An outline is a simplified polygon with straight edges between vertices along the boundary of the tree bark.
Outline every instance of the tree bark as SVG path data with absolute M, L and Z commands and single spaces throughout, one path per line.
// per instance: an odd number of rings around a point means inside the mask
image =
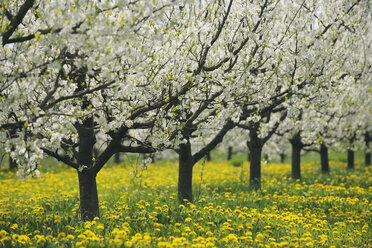
M 262 147 L 263 147 L 261 139 L 258 138 L 258 127 L 254 127 L 250 129 L 250 141 L 248 142 L 247 143 L 249 147 L 250 155 L 250 187 L 255 190 L 257 190 L 261 188 L 261 167 Z
M 354 151 L 350 149 L 348 149 L 347 152 L 347 168 L 349 169 L 353 169 L 354 167 Z
M 328 149 L 326 145 L 325 144 L 321 144 L 320 148 L 321 164 L 321 169 L 323 174 L 329 174 L 330 171 L 329 166 L 328 153 Z
M 365 166 L 370 166 L 371 164 L 371 153 L 368 151 L 366 151 L 365 156 Z
M 179 159 L 179 167 L 178 188 L 178 198 L 180 202 L 184 202 L 186 200 L 190 202 L 192 202 L 193 198 L 192 191 L 192 175 L 193 165 L 194 165 L 192 156 L 191 151 L 191 145 L 189 142 L 185 144 L 180 144 Z
M 370 136 L 368 132 L 365 135 L 366 150 L 365 151 L 365 166 L 367 166 L 371 165 L 371 154 L 369 150 L 369 148 Z
M 292 161 L 291 159 L 292 168 L 291 175 L 293 179 L 301 179 L 301 153 L 302 145 L 300 133 L 296 133 L 292 138 L 290 141 L 292 146 Z
M 114 158 L 115 164 L 119 164 L 121 161 L 120 153 L 118 151 L 116 154 L 115 152 Z
M 155 163 L 156 162 L 155 155 L 156 154 L 152 154 L 151 156 L 150 154 L 151 162 L 151 163 Z
M 206 155 L 206 159 L 207 161 L 211 161 L 211 155 L 209 151 Z
M 92 169 L 88 169 L 81 172 L 78 171 L 79 186 L 80 196 L 80 204 L 81 220 L 92 220 L 96 217 L 99 217 L 99 205 L 97 188 L 96 181 L 96 175 Z
M 17 170 L 18 167 L 16 161 L 9 156 L 9 169 L 10 171 L 15 170 Z
M 13 159 L 10 155 L 9 153 L 9 169 L 10 171 L 15 170 L 19 169 L 18 168 L 16 161 L 16 160 Z M 10 133 L 10 138 L 14 137 L 16 135 L 15 130 L 11 130 Z M 11 148 L 12 153 L 13 152 L 15 151 L 15 147 L 13 145 Z
M 233 148 L 230 146 L 229 145 L 228 150 L 227 159 L 228 161 L 232 159 Z
M 247 141 L 247 145 L 248 149 L 247 154 L 247 161 L 251 161 L 251 153 L 250 148 L 249 141 Z
M 280 160 L 283 165 L 285 161 L 285 154 L 284 153 L 280 153 Z
M 96 174 L 93 168 L 93 147 L 95 142 L 95 138 L 93 126 L 94 125 L 93 118 L 87 118 L 82 125 L 78 124 L 76 125 L 79 135 L 79 148 L 78 161 L 79 167 L 78 176 L 79 180 L 80 200 L 80 206 L 81 218 L 84 220 L 92 220 L 96 217 L 99 217 L 99 206 L 97 189 L 96 180 Z

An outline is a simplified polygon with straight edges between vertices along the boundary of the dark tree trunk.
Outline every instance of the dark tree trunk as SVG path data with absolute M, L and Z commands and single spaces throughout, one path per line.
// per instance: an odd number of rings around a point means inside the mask
M 326 145 L 325 144 L 321 144 L 320 149 L 321 163 L 321 167 L 322 173 L 327 174 L 329 174 L 330 171 L 329 166 L 328 153 L 328 149 Z
M 92 220 L 96 217 L 99 217 L 99 205 L 97 188 L 96 181 L 96 173 L 91 169 L 86 170 L 81 171 L 83 172 L 78 172 L 79 185 L 80 195 L 80 204 L 81 218 L 84 220 Z
M 211 155 L 209 151 L 206 155 L 206 159 L 207 161 L 211 161 Z
M 285 162 L 285 154 L 284 153 L 280 153 L 280 160 L 282 164 Z
M 9 155 L 9 170 L 17 170 L 18 168 L 16 161 Z M 11 151 L 15 151 L 15 147 L 13 145 L 11 148 Z M 12 131 L 12 135 L 14 135 L 14 131 Z
M 250 140 L 248 143 L 250 153 L 250 187 L 255 190 L 260 189 L 261 185 L 261 167 L 262 147 L 263 147 L 261 139 L 258 138 L 258 128 L 251 128 L 250 131 Z
M 350 149 L 348 149 L 347 152 L 347 164 L 348 162 L 347 167 L 349 169 L 353 169 L 354 167 L 354 151 Z
M 191 151 L 191 146 L 190 142 L 185 144 L 180 144 L 179 159 L 179 168 L 178 189 L 178 198 L 180 202 L 184 202 L 186 200 L 190 202 L 192 202 L 192 175 L 193 165 L 194 165 L 192 156 Z
M 247 141 L 247 145 L 248 149 L 247 154 L 247 161 L 251 161 L 251 153 L 250 148 L 249 141 Z
M 115 153 L 114 158 L 115 163 L 118 164 L 121 162 L 121 156 L 119 155 L 122 155 L 118 152 L 119 153 Z
M 99 206 L 97 189 L 96 180 L 96 174 L 93 168 L 93 148 L 95 141 L 93 126 L 93 118 L 87 118 L 82 125 L 77 125 L 79 136 L 79 146 L 78 163 L 81 168 L 78 172 L 80 195 L 80 204 L 81 218 L 84 220 L 91 220 L 95 217 L 99 217 Z
M 228 148 L 227 160 L 231 160 L 232 159 L 233 149 L 230 145 Z
M 16 161 L 9 156 L 9 170 L 14 171 L 12 170 L 17 170 L 18 167 Z
M 369 150 L 369 146 L 370 138 L 371 138 L 369 133 L 367 132 L 365 135 L 366 150 L 365 151 L 365 166 L 367 166 L 371 165 L 371 154 Z
M 154 154 L 150 156 L 151 160 L 151 163 L 155 163 L 156 162 L 155 155 L 156 154 Z
M 365 166 L 367 166 L 371 165 L 371 153 L 366 151 L 365 156 Z
M 251 188 L 256 189 L 254 190 L 260 189 L 261 185 L 261 161 L 262 147 L 257 146 L 256 148 L 251 149 L 251 154 L 250 159 L 251 157 L 250 166 L 250 184 Z
M 296 133 L 292 138 L 290 141 L 292 146 L 292 161 L 291 159 L 292 168 L 291 175 L 293 179 L 301 179 L 301 153 L 302 145 L 300 133 Z

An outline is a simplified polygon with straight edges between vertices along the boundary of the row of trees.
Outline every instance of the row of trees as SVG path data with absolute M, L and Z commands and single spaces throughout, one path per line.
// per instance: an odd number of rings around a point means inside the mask
M 361 136 L 372 133 L 371 118 L 371 58 L 367 56 L 371 49 L 371 7 L 368 1 L 333 0 L 289 1 L 270 0 L 250 1 L 233 0 L 183 1 L 118 1 L 47 1 L 26 0 L 22 1 L 3 1 L 0 7 L 2 46 L 0 56 L 0 142 L 20 167 L 20 175 L 34 174 L 39 160 L 46 156 L 51 156 L 77 170 L 80 192 L 81 218 L 92 219 L 99 214 L 96 176 L 110 158 L 119 152 L 136 153 L 152 153 L 169 149 L 177 152 L 179 159 L 178 195 L 180 200 L 192 200 L 192 170 L 194 165 L 225 139 L 224 143 L 229 146 L 237 142 L 248 145 L 250 152 L 250 185 L 259 189 L 261 180 L 261 159 L 263 146 L 276 134 L 290 140 L 294 148 L 295 177 L 300 177 L 299 164 L 299 153 L 304 146 L 319 145 L 324 150 L 342 137 L 349 150 L 355 149 Z

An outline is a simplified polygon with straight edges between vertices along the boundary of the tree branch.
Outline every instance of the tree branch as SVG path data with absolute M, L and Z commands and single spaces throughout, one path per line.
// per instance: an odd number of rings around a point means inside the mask
M 185 124 L 185 127 L 191 126 L 193 121 L 198 118 L 201 113 L 210 105 L 208 104 L 222 94 L 223 91 L 221 89 L 220 91 L 213 94 L 210 98 L 205 100 L 201 106 L 192 114 L 190 118 L 189 117 Z
M 8 123 L 0 125 L 0 129 L 22 129 L 25 123 L 25 121 L 19 121 L 21 122 L 12 123 Z
M 200 160 L 202 158 L 209 152 L 213 149 L 220 143 L 222 142 L 223 138 L 227 132 L 235 127 L 235 126 L 234 122 L 230 119 L 229 119 L 218 133 L 207 145 L 192 156 L 192 158 L 193 164 L 194 164 Z
M 231 0 L 228 7 L 227 11 L 223 18 L 223 19 L 218 28 L 217 31 L 213 37 L 211 41 L 211 44 L 207 46 L 204 50 L 200 60 L 199 63 L 198 67 L 194 72 L 194 74 L 199 74 L 204 68 L 205 63 L 210 49 L 217 40 L 219 37 L 222 31 L 228 16 L 230 12 L 233 0 Z
M 190 80 L 189 82 L 186 83 L 176 95 L 169 98 L 169 100 L 163 100 L 156 103 L 152 105 L 148 106 L 144 106 L 140 107 L 132 113 L 129 119 L 133 120 L 140 115 L 144 113 L 161 107 L 169 103 L 175 102 L 177 101 L 179 96 L 183 95 L 188 91 L 192 84 Z
M 55 158 L 59 161 L 60 161 L 68 165 L 77 170 L 79 169 L 79 165 L 71 160 L 71 159 L 66 156 L 62 156 L 45 148 L 42 148 L 43 152 L 48 155 Z
M 157 151 L 154 148 L 145 146 L 135 146 L 137 147 L 127 146 L 121 145 L 118 140 L 112 140 L 111 142 L 106 148 L 98 157 L 94 165 L 94 170 L 96 174 L 100 171 L 110 158 L 115 154 L 119 152 L 130 153 L 153 153 Z
M 155 150 L 153 147 L 137 146 L 136 147 L 120 145 L 117 149 L 118 149 L 119 152 L 132 153 L 152 153 L 156 152 L 156 148 Z
M 8 19 L 11 20 L 14 18 L 12 14 L 6 9 L 5 10 L 5 14 Z
M 274 127 L 271 129 L 267 136 L 262 139 L 263 144 L 267 142 L 272 136 L 276 131 L 283 120 L 285 119 L 287 115 L 287 111 L 285 110 L 282 114 L 279 121 L 275 123 Z
M 225 15 L 224 16 L 222 22 L 220 24 L 216 33 L 212 39 L 211 44 L 212 47 L 215 42 L 216 42 L 220 35 L 222 31 L 227 19 L 230 12 L 233 1 L 234 0 L 230 0 L 230 2 L 228 6 L 228 8 Z
M 98 86 L 92 89 L 85 90 L 76 92 L 75 94 L 68 96 L 61 97 L 45 106 L 44 109 L 44 110 L 50 108 L 56 104 L 62 101 L 79 97 L 86 95 L 105 88 L 115 83 L 115 80 L 110 82 L 109 83 Z
M 203 66 L 201 69 L 205 71 L 213 71 L 217 69 L 230 60 L 230 57 L 225 57 L 225 58 L 215 65 L 214 66 L 206 67 Z M 249 36 L 247 36 L 241 43 L 239 47 L 232 52 L 233 55 L 235 56 L 242 50 L 249 40 Z M 268 1 L 266 0 L 260 11 L 259 18 L 261 18 L 264 12 L 264 11 L 267 7 Z M 258 28 L 261 22 L 261 19 L 259 19 L 251 32 L 254 33 Z
M 30 9 L 31 9 L 35 1 L 36 0 L 26 0 L 22 6 L 21 6 L 19 11 L 18 12 L 11 20 L 11 22 L 8 29 L 3 35 L 3 40 L 2 38 L 3 46 L 8 43 L 9 43 L 9 39 L 14 32 L 21 23 L 23 19 L 29 10 Z

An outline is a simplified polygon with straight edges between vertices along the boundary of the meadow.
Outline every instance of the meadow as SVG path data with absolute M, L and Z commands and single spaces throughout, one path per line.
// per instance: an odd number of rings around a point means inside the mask
M 249 165 L 246 161 L 240 167 L 226 161 L 216 161 L 197 164 L 194 170 L 194 203 L 180 204 L 177 200 L 177 164 L 173 162 L 160 162 L 150 165 L 146 170 L 126 164 L 107 166 L 98 175 L 97 181 L 99 193 L 101 217 L 89 222 L 79 221 L 78 188 L 76 172 L 61 165 L 49 166 L 41 164 L 42 172 L 40 178 L 23 181 L 16 178 L 15 173 L 0 171 L 0 246 L 7 247 L 371 247 L 372 241 L 371 225 L 372 221 L 372 167 L 365 167 L 358 161 L 354 170 L 348 171 L 344 162 L 330 162 L 331 175 L 321 175 L 319 163 L 303 163 L 303 180 L 294 181 L 290 177 L 290 164 L 263 163 L 262 189 L 258 191 L 251 191 L 248 185 Z

